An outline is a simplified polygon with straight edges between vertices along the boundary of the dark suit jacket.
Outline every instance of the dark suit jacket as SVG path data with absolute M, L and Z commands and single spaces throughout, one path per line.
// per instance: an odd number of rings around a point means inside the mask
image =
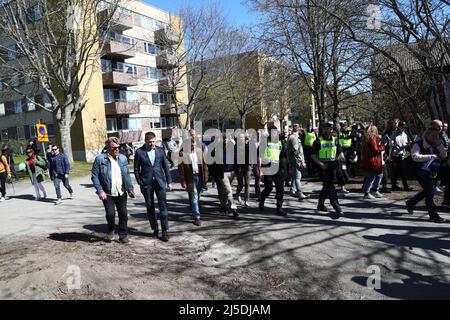
M 145 145 L 140 148 L 136 150 L 134 162 L 134 172 L 136 180 L 140 185 L 144 185 L 151 186 L 155 179 L 161 187 L 161 188 L 166 189 L 167 185 L 172 183 L 172 180 L 169 167 L 168 161 L 166 157 L 165 152 L 159 147 L 155 147 L 155 159 L 153 167 L 147 153 L 148 151 L 146 145 Z

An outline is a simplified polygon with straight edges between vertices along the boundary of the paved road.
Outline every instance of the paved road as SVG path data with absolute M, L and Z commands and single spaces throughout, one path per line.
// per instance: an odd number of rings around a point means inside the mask
M 311 182 L 305 185 L 305 192 L 313 194 L 313 198 L 301 203 L 287 195 L 285 205 L 288 217 L 275 216 L 275 201 L 272 196 L 268 201 L 264 212 L 260 212 L 255 201 L 251 202 L 251 208 L 241 210 L 239 219 L 235 220 L 217 211 L 217 191 L 211 188 L 203 196 L 203 225 L 199 228 L 192 224 L 188 207 L 187 194 L 181 191 L 179 184 L 168 197 L 170 212 L 171 238 L 170 243 L 152 242 L 152 246 L 176 249 L 180 260 L 192 253 L 192 245 L 203 255 L 208 253 L 209 269 L 217 264 L 231 269 L 237 262 L 244 275 L 249 275 L 259 268 L 269 268 L 279 276 L 279 281 L 271 284 L 267 290 L 274 290 L 276 298 L 377 299 L 450 298 L 450 223 L 439 225 L 428 222 L 426 212 L 418 210 L 414 216 L 407 215 L 402 203 L 386 200 L 364 201 L 359 194 L 351 194 L 340 200 L 346 215 L 337 221 L 326 214 L 319 214 L 315 211 L 320 184 Z M 76 198 L 64 200 L 61 206 L 53 205 L 55 193 L 51 182 L 45 183 L 50 199 L 39 202 L 33 200 L 33 188 L 28 184 L 15 185 L 16 194 L 9 200 L 0 204 L 0 241 L 4 244 L 16 244 L 24 239 L 59 239 L 48 235 L 96 234 L 105 231 L 104 210 L 93 189 L 88 177 L 72 180 Z M 150 233 L 142 197 L 138 191 L 138 198 L 130 201 L 129 208 L 132 246 L 149 237 Z M 373 290 L 366 287 L 371 270 L 381 271 L 381 288 Z M 272 296 L 254 289 L 251 294 L 238 296 L 252 298 L 271 298 Z M 11 292 L 11 283 L 3 282 L 0 276 L 0 289 L 4 286 Z M 178 297 L 171 288 L 163 298 Z M 201 298 L 216 298 L 213 293 L 205 293 Z M 223 297 L 237 297 L 224 291 Z M 443 213 L 442 217 L 450 219 L 450 214 Z M 288 294 L 288 287 L 296 289 Z M 69 195 L 63 188 L 63 197 Z M 280 288 L 286 288 L 283 296 Z M 18 296 L 10 293 L 9 298 Z

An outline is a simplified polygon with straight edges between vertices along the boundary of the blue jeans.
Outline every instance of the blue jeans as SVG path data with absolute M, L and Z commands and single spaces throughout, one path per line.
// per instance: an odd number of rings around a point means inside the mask
M 366 194 L 370 192 L 370 190 L 374 189 L 377 191 L 379 190 L 381 181 L 383 177 L 383 175 L 382 173 L 378 174 L 374 173 L 369 173 L 366 177 L 365 182 L 363 188 L 363 192 Z
M 64 186 L 69 192 L 71 195 L 73 192 L 73 191 L 69 183 L 69 178 L 65 178 L 65 176 L 63 175 L 57 175 L 54 179 L 54 186 L 56 191 L 57 197 L 57 199 L 61 199 L 62 197 L 60 185 L 61 181 L 62 181 Z
M 301 171 L 301 167 L 300 163 L 296 162 L 292 162 L 290 163 L 291 179 L 292 191 L 295 192 L 301 192 L 301 180 L 302 176 Z
M 191 207 L 193 211 L 195 218 L 200 218 L 200 196 L 202 189 L 202 185 L 201 180 L 199 175 L 193 175 L 193 177 L 194 191 L 189 193 L 189 194 L 191 201 Z

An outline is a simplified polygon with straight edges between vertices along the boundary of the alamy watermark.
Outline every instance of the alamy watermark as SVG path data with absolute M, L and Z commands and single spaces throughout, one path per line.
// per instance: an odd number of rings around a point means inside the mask
M 381 270 L 379 266 L 375 265 L 372 265 L 367 268 L 367 273 L 371 274 L 368 278 L 366 284 L 367 288 L 372 289 L 372 290 L 377 289 L 377 290 L 381 289 Z
M 378 5 L 369 4 L 366 11 L 368 18 L 366 25 L 367 29 L 372 30 L 377 30 L 381 29 L 381 7 Z
M 62 278 L 67 277 L 66 281 L 66 285 L 68 290 L 80 290 L 81 288 L 81 270 L 79 266 L 75 265 L 69 265 L 66 270 L 67 271 L 63 274 Z

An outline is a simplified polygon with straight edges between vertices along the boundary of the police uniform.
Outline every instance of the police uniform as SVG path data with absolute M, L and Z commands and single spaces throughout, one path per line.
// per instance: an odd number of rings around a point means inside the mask
M 272 175 L 264 175 L 264 189 L 261 194 L 260 199 L 259 206 L 262 212 L 264 209 L 264 203 L 267 197 L 269 196 L 273 189 L 273 183 L 275 183 L 276 191 L 277 210 L 277 214 L 286 215 L 286 214 L 282 209 L 284 190 L 284 174 L 282 166 L 280 164 L 280 160 L 283 156 L 283 146 L 281 141 L 275 142 L 268 140 L 266 148 L 264 154 L 264 162 L 267 164 L 262 164 L 262 167 L 269 167 L 272 165 L 278 165 L 278 169 L 276 173 Z
M 342 149 L 337 138 L 331 135 L 327 138 L 321 136 L 314 143 L 312 154 L 315 154 L 320 161 L 328 168 L 325 171 L 320 169 L 320 176 L 323 186 L 319 196 L 318 210 L 323 211 L 327 211 L 324 204 L 327 197 L 329 199 L 331 204 L 338 214 L 342 213 L 338 200 L 337 194 L 334 185 L 334 181 L 339 165 L 338 156 L 342 153 Z
M 305 159 L 307 166 L 308 175 L 310 176 L 313 175 L 316 170 L 315 164 L 313 160 L 311 158 L 312 149 L 316 140 L 317 140 L 317 136 L 315 132 L 308 132 L 308 130 L 307 129 L 304 133 L 304 137 L 303 146 L 305 155 Z

